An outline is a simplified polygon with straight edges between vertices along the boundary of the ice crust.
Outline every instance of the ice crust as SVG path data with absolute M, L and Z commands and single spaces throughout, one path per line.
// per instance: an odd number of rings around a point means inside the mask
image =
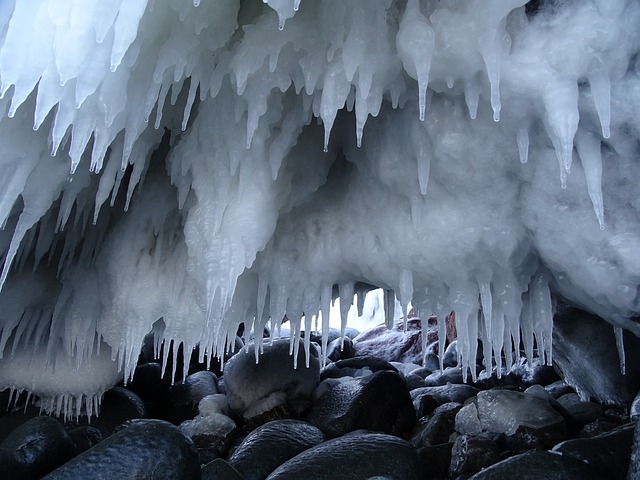
M 525 0 L 322 0 L 202 0 L 133 1 L 9 0 L 0 3 L 0 248 L 4 261 L 0 282 L 0 385 L 46 395 L 32 383 L 30 368 L 74 361 L 79 369 L 95 355 L 96 339 L 107 344 L 125 379 L 131 378 L 143 337 L 153 329 L 157 344 L 182 341 L 187 356 L 198 343 L 202 358 L 223 354 L 241 321 L 258 330 L 287 316 L 295 338 L 303 314 L 310 327 L 315 317 L 327 331 L 331 300 L 339 295 L 345 322 L 354 293 L 364 296 L 366 284 L 384 288 L 392 306 L 394 291 L 405 311 L 410 302 L 424 318 L 456 312 L 462 366 L 473 367 L 479 336 L 488 359 L 522 340 L 529 357 L 535 340 L 551 363 L 551 298 L 563 297 L 639 335 L 633 316 L 639 311 L 640 241 L 638 163 L 640 76 L 638 65 L 640 4 L 634 0 L 543 2 L 535 15 L 525 15 Z M 21 385 L 8 378 L 5 365 L 27 356 Z M 57 390 L 60 397 L 74 393 L 69 377 Z M 86 394 L 100 395 L 105 385 Z

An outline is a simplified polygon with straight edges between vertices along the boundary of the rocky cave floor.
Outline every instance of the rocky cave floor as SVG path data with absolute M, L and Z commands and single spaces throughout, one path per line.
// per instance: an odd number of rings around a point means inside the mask
M 104 395 L 99 417 L 71 420 L 39 414 L 39 408 L 22 395 L 15 405 L 8 406 L 9 392 L 0 393 L 0 478 L 5 479 L 127 479 L 448 479 L 626 479 L 638 474 L 635 420 L 640 409 L 634 400 L 639 386 L 640 349 L 635 347 L 637 338 L 625 338 L 626 374 L 622 377 L 612 327 L 582 311 L 564 308 L 556 312 L 554 332 L 554 367 L 543 365 L 537 357 L 531 362 L 514 356 L 514 365 L 498 378 L 495 366 L 489 374 L 478 357 L 478 380 L 463 382 L 461 367 L 457 366 L 456 340 L 450 342 L 443 359 L 445 370 L 440 370 L 438 355 L 430 352 L 422 365 L 421 334 L 427 331 L 432 349 L 438 337 L 431 323 L 423 330 L 418 319 L 410 320 L 405 331 L 401 323 L 390 330 L 381 327 L 359 334 L 349 328 L 341 350 L 339 332 L 331 330 L 330 362 L 322 369 L 316 353 L 310 357 L 309 368 L 304 368 L 305 356 L 302 340 L 298 354 L 299 368 L 293 368 L 288 339 L 265 344 L 260 363 L 256 365 L 253 351 L 245 349 L 229 358 L 223 373 L 214 365 L 210 372 L 193 360 L 187 377 L 171 385 L 169 371 L 161 378 L 161 365 L 143 348 L 133 382 L 115 387 Z M 583 393 L 580 397 L 570 383 Z

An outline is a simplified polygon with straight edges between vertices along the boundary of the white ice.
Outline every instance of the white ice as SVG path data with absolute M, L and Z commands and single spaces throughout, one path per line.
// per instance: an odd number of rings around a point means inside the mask
M 35 352 L 22 370 L 27 384 L 34 368 L 74 361 L 78 370 L 93 357 L 96 338 L 105 343 L 125 380 L 132 375 L 142 339 L 153 328 L 157 342 L 183 342 L 187 354 L 198 344 L 203 359 L 219 355 L 231 344 L 240 321 L 258 330 L 289 318 L 293 340 L 300 332 L 299 318 L 319 318 L 328 327 L 332 296 L 347 302 L 362 284 L 384 289 L 389 320 L 395 297 L 424 315 L 456 313 L 463 366 L 472 367 L 479 335 L 496 362 L 521 339 L 530 354 L 536 339 L 550 363 L 553 298 L 562 297 L 638 335 L 640 328 L 631 318 L 639 312 L 640 248 L 638 139 L 640 135 L 639 3 L 635 0 L 565 2 L 527 14 L 524 0 L 325 0 L 113 1 L 8 0 L 0 4 L 0 242 L 2 265 L 0 301 L 0 387 L 12 387 L 5 369 L 15 351 Z M 59 399 L 76 391 L 67 375 L 56 390 Z

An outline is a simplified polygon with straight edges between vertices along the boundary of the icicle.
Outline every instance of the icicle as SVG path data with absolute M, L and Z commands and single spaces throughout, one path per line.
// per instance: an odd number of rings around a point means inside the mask
M 464 96 L 465 100 L 469 113 L 470 119 L 476 119 L 480 93 L 480 86 L 478 80 L 473 78 L 466 82 L 464 92 Z
M 495 337 L 493 323 L 493 303 L 490 283 L 485 279 L 478 281 L 480 296 L 480 300 L 482 311 L 482 316 L 485 328 L 485 337 L 483 343 L 483 351 L 485 355 L 485 364 L 488 371 L 491 371 L 492 361 L 493 344 Z M 497 354 L 499 357 L 499 352 Z
M 432 59 L 435 49 L 435 33 L 428 20 L 420 11 L 420 6 L 418 0 L 409 0 L 402 18 L 396 38 L 396 47 L 401 61 L 406 72 L 414 79 L 418 81 L 419 97 L 419 117 L 422 122 L 425 117 L 426 95 Z
M 402 269 L 400 272 L 399 281 L 398 300 L 400 301 L 403 313 L 403 325 L 405 332 L 407 328 L 408 310 L 408 305 L 411 303 L 413 294 L 413 274 L 410 270 Z
M 348 318 L 348 314 L 354 298 L 354 282 L 348 282 L 339 285 L 340 308 L 341 322 L 341 349 L 343 348 L 343 344 L 345 335 L 347 322 Z
M 523 294 L 523 307 L 522 307 L 520 324 L 521 336 L 526 358 L 529 365 L 533 364 L 534 333 L 534 331 L 531 307 L 529 299 L 529 293 Z
M 605 71 L 600 71 L 592 74 L 588 77 L 591 91 L 596 109 L 600 120 L 603 138 L 607 139 L 610 138 L 611 100 L 610 102 L 611 88 L 611 83 L 608 75 Z
M 128 1 L 123 1 L 120 7 L 114 26 L 114 39 L 110 62 L 111 66 L 110 68 L 112 72 L 116 71 L 128 49 L 135 39 L 137 35 L 139 22 L 146 8 L 148 0 L 132 0 Z
M 478 297 L 478 288 L 469 282 L 464 283 L 452 286 L 449 295 L 449 303 L 455 312 L 457 324 L 458 340 L 458 355 L 461 362 L 463 381 L 466 382 L 468 370 L 471 370 L 472 380 L 476 381 L 476 360 L 478 329 L 478 316 L 479 312 Z
M 622 375 L 626 375 L 626 363 L 624 345 L 624 330 L 620 327 L 614 326 L 614 333 L 616 341 L 616 345 L 619 357 L 620 367 L 620 371 Z
M 393 290 L 388 289 L 384 289 L 384 302 L 385 324 L 388 329 L 392 329 L 394 324 L 395 306 L 395 294 Z
M 545 88 L 543 99 L 549 125 L 555 138 L 552 138 L 556 150 L 556 154 L 563 167 L 566 174 L 570 173 L 572 160 L 573 140 L 578 127 L 579 115 L 578 104 L 579 92 L 577 82 L 569 80 L 557 80 Z
M 529 135 L 527 127 L 522 127 L 518 129 L 516 138 L 517 142 L 520 160 L 521 163 L 524 164 L 528 161 L 529 141 Z
M 427 192 L 428 182 L 430 173 L 431 161 L 431 156 L 433 153 L 433 147 L 427 132 L 422 123 L 414 122 L 411 127 L 410 139 L 416 155 L 418 179 L 421 193 L 424 196 Z
M 546 358 L 546 365 L 552 365 L 552 340 L 553 318 L 553 311 L 550 293 L 548 285 L 551 280 L 550 275 L 545 271 L 541 271 L 535 274 L 530 284 L 530 294 L 531 312 L 533 321 L 534 331 L 537 341 L 540 359 Z
M 321 296 L 321 306 L 322 328 L 321 353 L 322 367 L 326 366 L 328 341 L 330 326 L 330 316 L 332 293 L 332 286 L 328 284 L 322 287 Z
M 576 135 L 576 146 L 585 174 L 588 192 L 601 230 L 604 230 L 604 210 L 602 188 L 601 184 L 602 170 L 601 144 L 600 139 L 591 133 L 580 130 Z
M 343 107 L 351 89 L 351 84 L 346 80 L 343 64 L 340 58 L 334 58 L 334 61 L 328 69 L 324 79 L 320 109 L 320 116 L 324 124 L 324 152 L 328 152 L 328 147 L 331 130 L 338 110 Z

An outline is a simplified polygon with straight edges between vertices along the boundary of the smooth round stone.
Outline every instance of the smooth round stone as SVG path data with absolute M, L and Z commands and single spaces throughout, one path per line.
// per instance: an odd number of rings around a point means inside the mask
M 180 432 L 178 428 L 167 422 L 160 420 L 133 420 L 126 426 L 92 448 L 79 455 L 46 476 L 46 480 L 88 479 L 97 480 L 131 479 L 142 480 L 159 480 L 163 479 L 182 480 L 199 480 L 201 476 L 200 465 L 196 449 L 192 441 Z
M 294 457 L 276 469 L 267 479 L 272 480 L 359 480 L 367 480 L 375 476 L 406 480 L 422 480 L 421 464 L 417 452 L 406 441 L 390 435 L 354 432 L 354 433 L 325 442 L 313 447 Z
M 276 393 L 281 392 L 285 394 L 287 401 L 309 398 L 319 382 L 319 362 L 315 348 L 311 348 L 308 369 L 306 365 L 306 361 L 303 342 L 300 340 L 297 358 L 297 368 L 294 368 L 293 356 L 289 355 L 290 340 L 276 340 L 271 345 L 266 344 L 257 364 L 255 358 L 255 344 L 249 345 L 249 352 L 244 349 L 233 356 L 228 362 L 225 368 L 224 381 L 229 404 L 232 410 L 238 413 L 245 413 L 253 404 L 264 400 Z
M 514 456 L 493 465 L 473 475 L 469 480 L 590 480 L 602 480 L 600 476 L 589 466 L 573 458 L 544 451 L 531 451 L 526 453 Z
M 76 452 L 74 443 L 64 429 L 60 422 L 48 416 L 41 416 L 30 419 L 15 429 L 8 435 L 0 445 L 0 450 L 4 453 L 0 454 L 0 473 L 4 470 L 10 475 L 1 478 L 26 478 L 39 478 L 58 467 L 75 456 Z
M 244 476 L 245 480 L 262 480 L 283 463 L 306 450 L 326 440 L 324 434 L 317 428 L 303 421 L 286 419 L 273 421 L 265 424 L 252 431 L 242 442 L 229 458 L 229 464 Z
M 166 402 L 166 409 L 163 418 L 175 424 L 179 424 L 186 420 L 194 418 L 198 413 L 198 405 L 202 399 L 210 395 L 218 394 L 217 381 L 217 377 L 214 373 L 207 371 L 200 371 L 190 375 L 183 381 L 175 383 L 169 390 Z
M 593 471 L 599 472 L 601 478 L 614 479 L 624 479 L 627 473 L 632 452 L 632 447 L 635 425 L 632 423 L 616 429 L 606 434 L 590 438 L 580 438 L 565 441 L 555 446 L 552 451 L 574 458 L 590 466 Z
M 405 382 L 399 373 L 391 371 L 379 371 L 370 376 L 345 380 L 332 387 L 316 400 L 307 417 L 308 421 L 319 428 L 329 437 L 337 437 L 358 429 L 363 429 L 382 432 L 403 437 L 409 437 L 415 422 L 415 411 Z

